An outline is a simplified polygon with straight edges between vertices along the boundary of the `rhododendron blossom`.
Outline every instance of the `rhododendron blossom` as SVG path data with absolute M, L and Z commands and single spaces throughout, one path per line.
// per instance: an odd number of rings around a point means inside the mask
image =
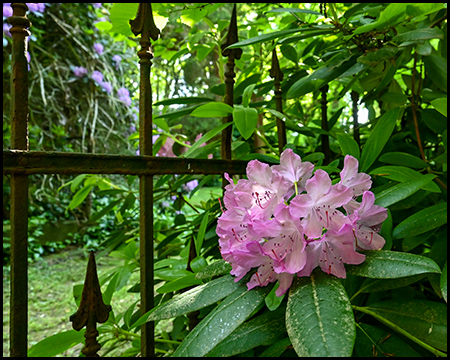
M 319 168 L 313 173 L 314 165 L 309 162 L 302 162 L 301 158 L 290 149 L 286 149 L 280 156 L 280 165 L 269 166 L 256 160 L 249 161 L 247 168 L 247 179 L 241 179 L 235 184 L 227 173 L 224 177 L 231 183 L 225 187 L 224 200 L 225 209 L 219 218 L 216 231 L 219 237 L 220 250 L 223 258 L 232 265 L 231 274 L 236 276 L 236 282 L 253 269 L 257 269 L 247 284 L 248 290 L 258 286 L 265 286 L 278 280 L 279 286 L 276 291 L 277 297 L 283 294 L 290 288 L 294 276 L 310 276 L 315 267 L 319 267 L 325 272 L 341 278 L 346 278 L 345 264 L 361 264 L 366 258 L 359 250 L 377 250 L 382 248 L 386 240 L 378 233 L 382 223 L 387 217 L 387 209 L 374 204 L 375 196 L 369 190 L 372 183 L 368 174 L 358 172 L 358 160 L 348 154 L 345 158 L 339 181 L 333 185 L 329 174 Z

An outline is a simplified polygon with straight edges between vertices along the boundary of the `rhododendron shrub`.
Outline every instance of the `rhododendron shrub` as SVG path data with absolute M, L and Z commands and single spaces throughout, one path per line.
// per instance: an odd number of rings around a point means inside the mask
M 265 286 L 278 280 L 279 286 L 275 295 L 280 296 L 286 292 L 291 285 L 294 276 L 310 276 L 313 269 L 319 267 L 325 272 L 340 278 L 346 278 L 345 264 L 358 265 L 365 261 L 365 256 L 359 250 L 380 250 L 386 242 L 379 233 L 382 223 L 387 217 L 387 209 L 374 204 L 375 196 L 370 190 L 372 182 L 368 174 L 358 172 L 358 160 L 348 154 L 345 158 L 343 168 L 338 179 L 333 182 L 328 173 L 321 169 L 314 170 L 314 165 L 309 162 L 302 162 L 301 158 L 290 149 L 286 149 L 280 156 L 280 165 L 270 166 L 257 160 L 249 161 L 247 168 L 247 179 L 241 179 L 235 184 L 227 173 L 224 177 L 231 183 L 225 187 L 224 200 L 225 209 L 218 220 L 217 231 L 222 257 L 232 265 L 231 274 L 236 276 L 235 281 L 239 280 L 252 269 L 257 268 L 247 285 L 248 290 L 258 286 Z

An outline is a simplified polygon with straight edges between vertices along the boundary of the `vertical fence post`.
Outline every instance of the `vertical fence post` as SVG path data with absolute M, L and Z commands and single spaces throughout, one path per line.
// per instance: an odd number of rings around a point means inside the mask
M 221 47 L 222 49 L 222 55 L 228 57 L 226 65 L 225 80 L 225 85 L 226 85 L 224 102 L 232 107 L 234 103 L 234 80 L 235 74 L 234 70 L 235 64 L 235 59 L 240 59 L 242 53 L 242 49 L 225 49 L 229 46 L 237 42 L 238 42 L 237 20 L 236 11 L 236 4 L 234 4 L 232 15 L 226 41 Z M 221 159 L 231 159 L 232 126 L 229 126 L 222 131 L 221 146 Z M 233 121 L 233 117 L 230 113 L 228 116 L 223 118 L 223 124 L 228 123 Z
M 327 107 L 327 95 L 329 87 L 327 84 L 320 89 L 322 97 L 321 100 L 321 105 L 322 117 L 321 126 L 322 130 L 323 130 L 328 132 L 328 128 Z M 325 165 L 329 163 L 330 161 L 331 153 L 330 155 L 329 136 L 327 135 L 321 135 L 322 149 L 323 152 L 325 157 L 324 158 L 324 163 Z
M 281 82 L 283 79 L 283 74 L 280 68 L 275 46 L 272 53 L 272 66 L 270 70 L 270 75 L 274 80 L 274 86 L 276 110 L 281 113 L 283 113 L 282 99 Z M 283 150 L 283 149 L 287 142 L 286 135 L 286 129 L 285 122 L 281 119 L 277 117 L 278 144 L 280 156 Z
M 148 155 L 152 156 L 152 92 L 150 80 L 150 74 L 153 56 L 150 39 L 157 40 L 160 32 L 155 26 L 150 3 L 140 3 L 136 19 L 130 21 L 131 29 L 135 36 L 141 34 L 140 44 L 141 48 L 138 52 L 140 68 L 140 88 L 139 111 L 139 146 L 141 155 Z M 154 307 L 154 286 L 153 258 L 154 254 L 153 235 L 153 175 L 142 175 L 140 178 L 140 281 L 141 303 L 141 314 L 144 314 Z M 154 356 L 155 352 L 154 341 L 154 322 L 148 322 L 141 326 L 141 357 Z
M 360 137 L 358 119 L 358 108 L 359 94 L 357 91 L 353 90 L 351 93 L 352 102 L 353 122 L 353 137 L 356 142 L 357 142 L 358 146 L 360 146 Z
M 12 357 L 21 357 L 27 355 L 27 332 L 28 328 L 27 307 L 28 298 L 27 287 L 27 256 L 28 206 L 28 176 L 12 174 L 10 182 L 11 186 L 11 206 L 10 210 L 11 226 L 11 283 L 10 318 L 10 353 Z M 28 150 L 28 66 L 26 56 L 27 46 L 26 37 L 31 34 L 27 29 L 32 25 L 26 16 L 28 8 L 25 3 L 12 3 L 13 15 L 8 20 L 12 26 L 10 32 L 12 36 L 11 83 L 11 149 Z

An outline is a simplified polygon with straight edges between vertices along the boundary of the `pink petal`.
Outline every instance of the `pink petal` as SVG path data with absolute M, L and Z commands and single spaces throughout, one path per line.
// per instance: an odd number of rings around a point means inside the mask
M 290 287 L 292 283 L 293 277 L 293 275 L 291 274 L 284 273 L 278 275 L 279 286 L 275 292 L 276 296 L 279 297 L 283 295 Z
M 361 195 L 365 191 L 369 190 L 372 183 L 370 175 L 363 173 L 358 173 L 358 160 L 350 155 L 346 155 L 344 162 L 344 167 L 340 174 L 341 179 L 340 183 L 347 187 L 351 188 L 355 196 Z

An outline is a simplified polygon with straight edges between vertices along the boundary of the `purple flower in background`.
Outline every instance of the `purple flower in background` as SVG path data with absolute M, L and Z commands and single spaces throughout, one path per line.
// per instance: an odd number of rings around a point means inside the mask
M 28 7 L 30 12 L 36 12 L 43 13 L 45 10 L 46 5 L 43 3 L 26 3 L 26 4 Z
M 123 87 L 122 87 L 118 89 L 117 93 L 119 98 L 124 97 L 129 97 L 129 93 L 128 89 L 127 89 Z
M 105 82 L 101 82 L 100 85 L 109 95 L 112 92 L 113 88 L 113 87 L 109 82 L 103 81 Z
M 102 3 L 91 3 L 94 8 L 100 8 L 102 5 Z
M 13 15 L 13 11 L 10 5 L 12 4 L 10 3 L 3 3 L 3 17 L 5 17 L 7 18 Z
M 188 192 L 190 192 L 195 189 L 198 185 L 198 180 L 194 180 L 187 182 L 188 183 L 182 185 L 182 189 L 183 189 Z
M 116 70 L 118 70 L 120 65 L 120 63 L 122 59 L 119 55 L 114 55 L 112 58 L 112 59 L 115 63 Z
M 96 52 L 98 55 L 102 55 L 103 53 L 104 48 L 102 44 L 98 43 L 94 43 L 93 47 Z
M 73 70 L 75 76 L 79 78 L 83 77 L 85 75 L 89 72 L 88 71 L 86 68 L 79 66 L 81 67 L 74 67 Z
M 103 74 L 99 71 L 95 70 L 94 72 L 93 70 L 92 76 L 91 76 L 93 80 L 100 84 L 103 82 Z
M 4 23 L 3 26 L 3 32 L 7 37 L 11 37 L 10 31 L 9 31 L 12 26 L 10 24 L 6 23 Z
M 168 137 L 167 136 L 164 143 L 161 147 L 156 156 L 169 157 L 176 157 L 176 156 L 173 152 L 172 148 L 175 142 L 172 138 Z M 153 144 L 155 144 L 160 135 L 153 135 L 152 138 Z
M 219 238 L 220 250 L 223 258 L 232 265 L 231 274 L 236 276 L 236 282 L 253 268 L 257 269 L 247 284 L 248 289 L 277 281 L 280 285 L 275 294 L 279 297 L 288 290 L 292 282 L 293 276 L 310 276 L 315 267 L 319 267 L 325 272 L 341 278 L 346 278 L 345 264 L 357 265 L 365 261 L 365 256 L 356 250 L 377 250 L 382 248 L 385 241 L 379 233 L 382 223 L 387 217 L 387 210 L 380 206 L 374 205 L 375 197 L 369 190 L 371 183 L 370 176 L 364 173 L 358 173 L 358 160 L 350 156 L 346 156 L 343 169 L 340 174 L 340 181 L 333 185 L 330 176 L 324 170 L 318 169 L 312 176 L 314 166 L 310 163 L 302 161 L 291 149 L 287 149 L 280 155 L 280 164 L 271 167 L 256 160 L 250 161 L 247 167 L 247 179 L 241 179 L 235 184 L 228 174 L 223 175 L 231 183 L 225 187 L 224 202 L 227 209 L 219 218 L 216 231 Z M 360 194 L 363 198 L 358 201 Z
M 128 106 L 131 106 L 132 101 L 130 97 L 128 89 L 122 87 L 118 90 L 117 94 L 120 101 L 121 101 Z

